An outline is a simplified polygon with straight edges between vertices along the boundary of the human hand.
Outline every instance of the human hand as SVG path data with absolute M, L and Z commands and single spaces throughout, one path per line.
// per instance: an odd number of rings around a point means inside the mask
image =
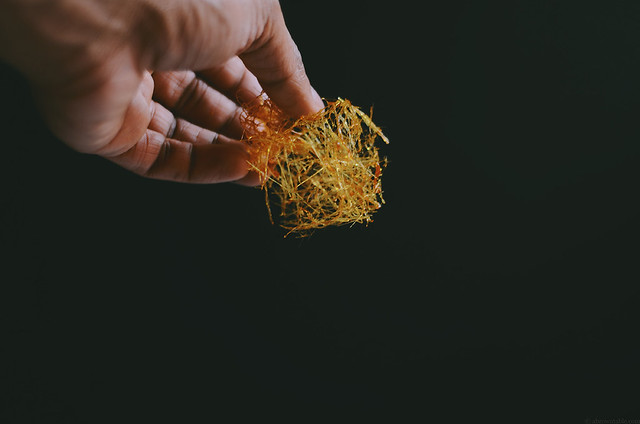
M 240 141 L 242 130 L 239 120 L 242 109 L 234 100 L 242 102 L 253 99 L 263 91 L 283 110 L 294 117 L 316 111 L 323 107 L 322 101 L 309 83 L 298 51 L 286 28 L 278 2 L 274 0 L 6 0 L 0 6 L 0 57 L 19 69 L 30 82 L 37 102 L 48 125 L 60 139 L 78 151 L 102 156 L 137 174 L 154 178 L 197 183 L 233 181 L 250 185 L 259 183 L 257 176 L 249 172 L 246 153 Z

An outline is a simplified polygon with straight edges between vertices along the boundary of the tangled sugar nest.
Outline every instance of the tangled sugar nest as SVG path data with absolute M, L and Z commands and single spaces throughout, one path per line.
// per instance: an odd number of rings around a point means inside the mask
M 327 103 L 326 107 L 315 114 L 304 116 L 296 120 L 289 118 L 268 99 L 260 97 L 244 106 L 246 112 L 242 119 L 250 157 L 250 167 L 260 175 L 270 219 L 273 223 L 270 203 L 272 198 L 280 208 L 280 225 L 288 231 L 287 235 L 293 233 L 303 236 L 315 230 L 329 226 L 371 222 L 373 213 L 383 205 L 381 177 L 387 159 L 381 161 L 375 142 L 378 137 L 388 144 L 388 139 L 371 120 L 371 114 L 367 115 L 347 100 L 341 99 Z

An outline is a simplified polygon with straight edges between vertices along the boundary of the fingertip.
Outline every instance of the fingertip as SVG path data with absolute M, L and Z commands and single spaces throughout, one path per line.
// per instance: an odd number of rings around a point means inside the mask
M 293 94 L 290 92 L 284 92 L 266 89 L 266 93 L 271 100 L 290 117 L 296 118 L 317 113 L 325 107 L 324 101 L 310 84 L 306 83 L 308 89 L 296 90 Z
M 316 113 L 323 109 L 325 106 L 324 101 L 313 87 L 311 87 L 311 109 L 314 111 L 311 113 Z
M 252 171 L 249 164 L 249 156 L 245 148 L 242 144 L 243 143 L 233 142 L 217 145 L 221 150 L 226 151 L 226 156 L 223 163 L 225 164 L 224 177 L 218 180 L 218 182 L 236 182 L 245 185 L 252 185 L 253 178 L 251 177 Z
M 238 180 L 234 181 L 237 184 L 244 186 L 251 187 L 255 187 L 260 186 L 263 182 L 260 174 L 253 170 L 250 170 L 246 175 Z

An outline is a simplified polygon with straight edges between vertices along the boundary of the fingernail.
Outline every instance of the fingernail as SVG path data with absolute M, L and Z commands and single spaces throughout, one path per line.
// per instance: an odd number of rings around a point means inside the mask
M 324 103 L 322 99 L 315 89 L 311 87 L 314 105 L 313 107 L 315 108 L 314 112 L 317 112 L 324 108 Z

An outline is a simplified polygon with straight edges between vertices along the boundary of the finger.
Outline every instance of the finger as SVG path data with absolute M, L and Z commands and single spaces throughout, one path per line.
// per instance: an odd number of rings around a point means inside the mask
M 262 184 L 262 179 L 259 173 L 256 172 L 252 170 L 248 172 L 246 176 L 236 181 L 234 181 L 234 183 L 245 186 L 254 187 Z
M 170 137 L 180 141 L 197 144 L 229 143 L 239 142 L 239 140 L 235 140 L 228 137 L 198 126 L 182 119 L 178 119 L 175 131 Z
M 227 97 L 241 104 L 247 103 L 253 100 L 261 94 L 263 90 L 257 79 L 246 67 L 239 57 L 234 56 L 222 65 L 202 71 L 198 72 L 198 76 L 204 81 L 222 93 Z
M 166 138 L 170 138 L 189 143 L 198 144 L 229 143 L 238 142 L 225 136 L 195 125 L 182 119 L 176 119 L 170 111 L 154 101 L 153 103 L 154 113 L 148 129 L 159 134 L 164 134 Z M 262 182 L 260 177 L 256 172 L 250 171 L 245 176 L 235 182 L 247 186 L 254 186 L 258 185 Z M 140 159 L 134 159 L 135 155 L 132 153 L 130 158 L 122 158 L 122 160 L 129 160 L 134 163 Z M 137 172 L 144 175 L 144 167 L 140 167 Z
M 224 142 L 233 142 L 230 138 L 193 124 L 183 119 L 177 118 L 166 108 L 157 102 L 153 102 L 151 107 L 153 108 L 153 115 L 148 129 L 159 133 L 164 134 L 166 138 L 171 138 L 185 142 L 199 144 L 208 144 Z
M 199 126 L 234 139 L 241 139 L 243 129 L 240 120 L 242 110 L 237 104 L 196 77 L 195 73 L 191 71 L 178 71 L 174 72 L 154 72 L 153 77 L 155 85 L 154 99 L 163 105 L 177 117 L 182 118 Z
M 306 74 L 300 53 L 286 27 L 278 6 L 278 12 L 273 14 L 268 30 L 259 41 L 242 53 L 240 57 L 250 71 L 255 75 L 267 94 L 283 111 L 294 117 L 317 112 L 324 106 L 321 98 L 312 87 Z
M 160 104 L 154 101 L 151 102 L 152 115 L 151 120 L 148 126 L 148 129 L 165 135 L 168 138 L 172 138 L 177 128 L 177 120 L 171 111 L 170 111 Z
M 247 162 L 248 156 L 241 143 L 199 144 L 190 143 L 168 138 L 164 134 L 151 130 L 147 130 L 144 136 L 128 151 L 119 155 L 106 158 L 123 167 L 142 176 L 157 179 L 193 183 L 217 183 L 235 181 L 245 178 L 249 171 Z

